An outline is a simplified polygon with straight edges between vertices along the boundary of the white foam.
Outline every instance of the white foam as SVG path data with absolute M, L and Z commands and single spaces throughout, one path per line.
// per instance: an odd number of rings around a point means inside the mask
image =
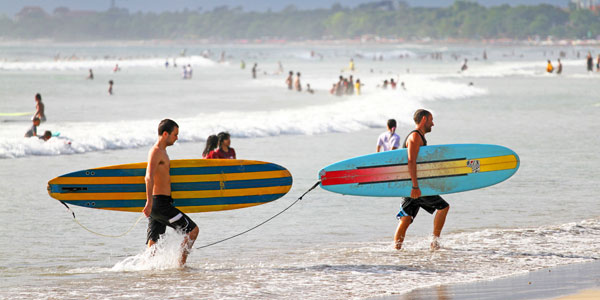
M 489 78 L 512 77 L 518 76 L 527 77 L 554 77 L 558 76 L 556 73 L 546 73 L 547 61 L 506 61 L 489 63 L 473 62 L 468 63 L 469 68 L 464 72 L 458 72 L 445 74 L 441 73 L 429 75 L 428 78 L 432 79 L 445 78 L 449 77 L 454 78 L 470 77 L 479 78 Z M 563 70 L 563 74 L 559 76 L 580 76 L 584 74 L 575 74 L 567 72 L 567 68 L 571 70 L 584 70 L 585 66 L 585 62 L 578 60 L 562 60 Z M 552 61 L 555 71 L 557 66 L 556 61 Z M 460 61 L 455 68 L 458 70 L 460 66 Z
M 117 63 L 122 70 L 129 68 L 145 67 L 160 68 L 165 68 L 165 58 L 133 58 L 117 59 L 112 58 L 108 59 L 92 59 L 70 60 L 61 60 L 23 61 L 0 61 L 0 70 L 77 70 L 98 69 L 108 69 L 112 70 Z M 179 66 L 190 64 L 194 67 L 198 66 L 205 67 L 217 66 L 219 64 L 209 59 L 199 56 L 189 56 L 185 57 L 178 57 L 176 61 Z M 172 59 L 169 59 L 169 62 L 172 66 Z
M 284 135 L 310 135 L 341 132 L 352 132 L 382 126 L 382 120 L 393 118 L 406 124 L 412 124 L 410 117 L 415 109 L 427 106 L 422 102 L 444 99 L 460 99 L 485 94 L 487 90 L 454 83 L 416 78 L 406 80 L 408 91 L 398 90 L 378 90 L 359 96 L 347 97 L 342 101 L 293 109 L 249 112 L 231 111 L 212 114 L 201 114 L 192 118 L 182 118 L 176 119 L 181 128 L 179 138 L 181 142 L 203 142 L 208 135 L 227 130 L 234 138 L 251 138 Z M 33 138 L 11 137 L 16 132 L 23 131 L 22 124 L 9 124 L 0 128 L 0 136 L 7 137 L 0 140 L 0 158 L 12 158 L 36 155 L 56 155 L 82 153 L 97 151 L 134 148 L 151 145 L 156 139 L 156 120 L 135 120 L 109 123 L 83 122 L 55 123 L 50 129 L 61 132 L 61 138 L 53 138 L 46 142 Z M 45 128 L 37 128 L 41 133 Z
M 113 272 L 144 271 L 153 270 L 163 270 L 176 269 L 181 267 L 179 263 L 182 251 L 182 243 L 185 235 L 169 230 L 168 234 L 164 234 L 152 248 L 146 248 L 140 253 L 134 256 L 128 257 L 114 265 L 109 271 Z
M 595 261 L 600 258 L 597 252 L 597 241 L 600 237 L 600 218 L 573 223 L 518 229 L 488 229 L 472 232 L 443 234 L 442 249 L 434 252 L 429 251 L 429 238 L 421 236 L 408 235 L 403 251 L 395 251 L 390 241 L 380 242 L 342 243 L 285 250 L 285 255 L 281 255 L 281 249 L 261 250 L 262 259 L 253 256 L 223 257 L 204 257 L 199 261 L 193 258 L 187 263 L 197 276 L 191 274 L 187 284 L 192 280 L 197 290 L 193 295 L 204 298 L 227 298 L 236 295 L 250 295 L 284 299 L 295 298 L 359 299 L 370 297 L 401 294 L 419 288 L 495 279 L 561 265 Z M 162 245 L 166 250 L 152 258 L 145 253 L 124 260 L 113 267 L 112 272 L 166 269 L 175 268 L 180 239 L 166 236 L 172 240 Z M 228 289 L 210 289 L 212 283 L 205 278 L 212 278 L 218 281 L 236 277 L 235 285 L 227 285 Z

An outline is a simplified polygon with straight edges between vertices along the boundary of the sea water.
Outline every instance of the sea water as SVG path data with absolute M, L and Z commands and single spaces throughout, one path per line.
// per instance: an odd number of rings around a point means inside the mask
M 61 132 L 59 137 L 46 141 L 21 137 L 31 125 L 29 117 L 0 117 L 0 279 L 0 298 L 49 299 L 209 298 L 342 299 L 401 294 L 417 288 L 498 278 L 559 265 L 587 262 L 599 259 L 600 205 L 596 194 L 600 167 L 597 150 L 600 145 L 599 73 L 586 73 L 584 57 L 589 49 L 582 47 L 542 47 L 406 45 L 193 45 L 137 43 L 116 44 L 3 44 L 0 48 L 0 112 L 34 112 L 34 93 L 42 93 L 48 120 L 37 129 Z M 169 229 L 153 254 L 145 248 L 146 220 L 142 221 L 123 238 L 106 238 L 89 233 L 73 222 L 71 214 L 46 192 L 47 181 L 64 173 L 101 166 L 145 161 L 160 119 L 171 118 L 180 123 L 180 140 L 168 149 L 171 159 L 200 158 L 207 135 L 228 130 L 239 158 L 273 162 L 289 168 L 295 180 L 291 193 L 272 203 L 246 209 L 190 215 L 199 226 L 198 247 L 246 230 L 285 208 L 317 181 L 319 169 L 336 161 L 374 152 L 377 138 L 389 118 L 396 118 L 402 139 L 413 127 L 412 113 L 420 107 L 433 111 L 435 127 L 427 137 L 430 144 L 461 143 L 499 144 L 517 151 L 522 162 L 519 171 L 507 181 L 485 189 L 443 196 L 452 205 L 441 238 L 442 250 L 429 251 L 433 218 L 422 210 L 408 231 L 403 251 L 394 250 L 392 240 L 401 199 L 343 196 L 316 189 L 282 215 L 252 232 L 214 246 L 192 251 L 185 268 L 179 268 L 177 258 L 182 237 Z M 73 208 L 80 223 L 93 230 L 115 235 L 125 231 L 138 220 L 140 214 Z M 351 75 L 363 82 L 362 95 L 338 97 L 328 94 L 339 75 Z M 304 90 L 309 82 L 316 94 L 286 90 L 285 79 L 288 71 L 300 72 Z M 545 74 L 546 59 L 556 59 L 560 50 L 565 52 L 562 75 Z M 391 78 L 407 87 L 384 90 L 377 87 Z M 193 67 L 193 78 L 182 80 L 182 65 Z M 258 63 L 257 80 L 250 77 L 253 63 Z M 467 72 L 458 72 L 465 57 L 469 59 Z M 352 56 L 356 66 L 354 73 L 346 69 Z M 113 95 L 108 94 L 108 80 L 114 80 Z M 442 53 L 442 60 L 431 59 L 433 52 Z M 85 79 L 91 67 L 95 80 Z M 227 61 L 218 62 L 223 50 Z M 481 59 L 484 48 L 490 59 Z M 117 63 L 122 71 L 112 72 Z

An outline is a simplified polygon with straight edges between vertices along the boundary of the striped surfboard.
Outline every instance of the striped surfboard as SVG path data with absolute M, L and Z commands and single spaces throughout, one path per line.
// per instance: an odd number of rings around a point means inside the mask
M 206 212 L 236 209 L 258 205 L 273 201 L 283 196 L 292 188 L 292 177 L 289 171 L 283 167 L 272 163 L 248 160 L 191 159 L 189 160 L 172 160 L 170 170 L 172 195 L 175 206 L 185 213 Z M 99 209 L 136 212 L 141 212 L 146 202 L 145 174 L 147 163 L 135 163 L 90 169 L 74 172 L 57 177 L 48 182 L 48 191 L 51 197 L 68 204 Z
M 447 145 L 424 146 L 420 148 L 417 163 L 417 175 L 419 186 L 423 196 L 454 193 L 482 188 L 504 181 L 513 175 L 517 170 L 520 164 L 518 155 L 508 148 L 496 145 L 474 144 L 453 144 Z M 410 197 L 412 186 L 407 165 L 407 149 L 398 149 L 391 151 L 371 154 L 350 159 L 335 163 L 321 170 L 319 174 L 322 189 L 347 195 L 373 196 L 380 197 Z

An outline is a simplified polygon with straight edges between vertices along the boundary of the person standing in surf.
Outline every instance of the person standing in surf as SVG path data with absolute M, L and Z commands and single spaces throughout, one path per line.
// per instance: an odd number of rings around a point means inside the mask
M 202 154 L 202 158 L 205 159 L 209 158 L 209 155 L 212 155 L 217 147 L 218 147 L 218 136 L 213 134 L 214 135 L 211 135 L 207 138 L 205 147 Z
M 34 117 L 34 118 L 32 121 L 32 127 L 25 133 L 24 137 L 33 137 L 37 136 L 37 128 L 40 124 L 40 120 L 38 117 Z
M 431 244 L 431 250 L 436 250 L 440 248 L 438 240 L 444 225 L 447 214 L 449 210 L 449 205 L 443 198 L 438 195 L 430 196 L 422 196 L 417 177 L 417 165 L 416 161 L 421 146 L 427 146 L 427 142 L 424 135 L 429 132 L 434 125 L 433 120 L 433 116 L 428 110 L 420 109 L 414 113 L 414 119 L 416 126 L 415 130 L 411 131 L 403 143 L 403 148 L 407 148 L 408 162 L 408 169 L 412 183 L 411 197 L 405 197 L 400 211 L 397 215 L 399 222 L 394 238 L 395 248 L 400 251 L 406 232 L 409 226 L 413 221 L 421 207 L 431 214 L 437 210 L 434 218 L 433 235 L 433 240 Z
M 294 87 L 296 91 L 300 92 L 302 91 L 300 77 L 301 76 L 300 72 L 297 72 L 296 80 L 294 82 Z
M 216 151 L 212 151 L 205 157 L 208 159 L 236 159 L 236 153 L 234 149 L 230 147 L 231 143 L 230 134 L 226 132 L 221 132 L 217 135 L 218 139 L 218 148 Z
M 394 150 L 399 148 L 399 142 L 400 138 L 395 132 L 397 123 L 395 119 L 389 119 L 387 122 L 387 129 L 389 130 L 381 134 L 378 139 L 376 150 L 378 152 Z
M 35 94 L 36 110 L 32 119 L 39 118 L 40 122 L 44 122 L 46 121 L 45 110 L 45 106 L 43 102 L 42 103 L 42 98 L 40 93 Z
M 173 120 L 165 119 L 160 122 L 158 129 L 158 140 L 150 150 L 148 156 L 148 164 L 145 177 L 146 191 L 146 203 L 142 212 L 148 218 L 147 243 L 148 247 L 152 247 L 158 240 L 160 236 L 165 233 L 167 226 L 186 234 L 182 246 L 182 251 L 180 259 L 180 267 L 186 264 L 187 257 L 198 234 L 199 230 L 197 226 L 189 217 L 173 206 L 173 200 L 171 196 L 170 160 L 166 151 L 167 147 L 173 145 L 178 138 L 179 128 L 177 124 Z

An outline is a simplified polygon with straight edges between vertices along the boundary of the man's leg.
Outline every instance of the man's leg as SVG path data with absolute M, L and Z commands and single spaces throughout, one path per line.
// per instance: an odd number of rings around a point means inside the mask
M 148 221 L 147 236 L 147 245 L 149 248 L 156 244 L 160 236 L 166 232 L 166 225 L 161 223 L 153 218 L 151 216 Z M 154 249 L 153 252 L 154 254 Z
M 187 260 L 188 255 L 198 235 L 199 231 L 198 227 L 196 226 L 193 230 L 184 237 L 184 240 L 182 244 L 182 254 L 180 262 L 180 266 L 184 266 Z
M 431 249 L 434 250 L 438 250 L 440 247 L 438 242 L 437 239 L 440 235 L 444 225 L 447 214 L 449 210 L 449 206 L 446 207 L 446 208 L 439 210 L 438 209 L 434 218 L 434 224 L 433 233 L 434 239 L 431 244 Z
M 396 250 L 400 250 L 407 230 L 412 221 L 412 217 L 410 216 L 405 216 L 400 219 L 394 238 L 395 246 Z

